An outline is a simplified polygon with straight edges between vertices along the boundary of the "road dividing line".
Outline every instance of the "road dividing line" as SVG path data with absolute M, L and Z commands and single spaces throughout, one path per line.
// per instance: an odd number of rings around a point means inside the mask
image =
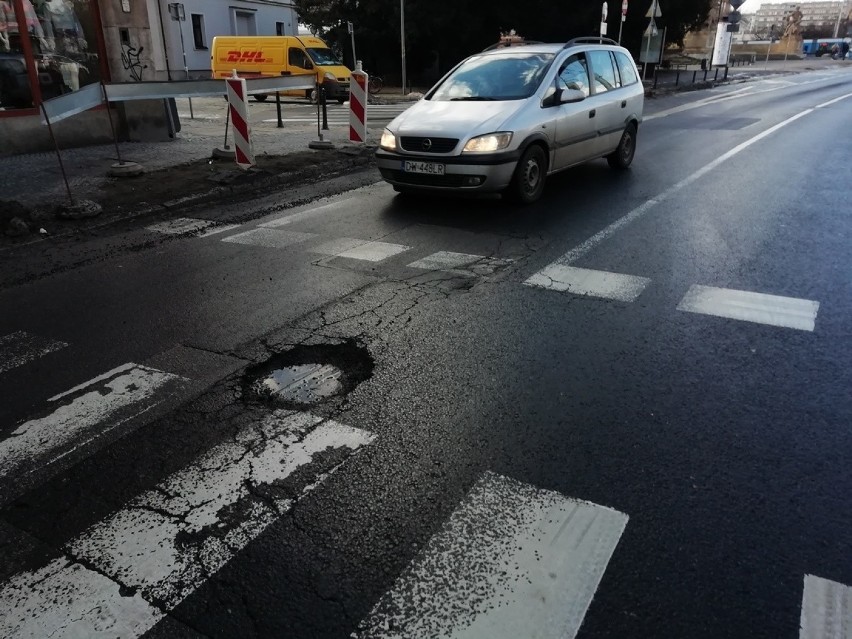
M 358 628 L 358 639 L 429 637 L 477 639 L 517 639 L 524 636 L 540 639 L 574 639 L 629 518 L 624 514 L 596 504 L 575 500 L 488 472 L 476 484 L 440 532 L 435 535 Z
M 62 349 L 68 346 L 68 343 L 31 334 L 24 331 L 19 331 L 0 337 L 0 374 L 26 364 L 48 354 Z
M 339 238 L 308 250 L 309 252 L 334 257 L 339 257 L 372 262 L 379 262 L 409 250 L 410 246 L 351 238 Z
M 829 580 L 810 575 L 805 575 L 800 624 L 800 639 L 852 639 L 852 588 Z
M 0 442 L 0 478 L 24 475 L 51 465 L 77 449 L 107 434 L 120 425 L 154 408 L 171 395 L 184 387 L 188 380 L 179 376 L 136 364 L 127 364 L 51 399 L 55 401 L 67 400 L 48 415 L 25 422 L 13 431 L 10 436 Z
M 307 414 L 281 410 L 240 432 L 234 439 L 213 448 L 190 465 L 168 477 L 155 488 L 138 496 L 116 513 L 88 529 L 66 546 L 67 559 L 59 559 L 38 571 L 17 574 L 0 589 L 0 637 L 93 636 L 96 627 L 103 636 L 139 637 L 153 626 L 162 615 L 173 609 L 304 496 L 332 474 L 346 459 L 375 439 L 371 433 Z
M 817 109 L 824 108 L 839 102 L 845 99 L 852 97 L 852 93 L 849 93 L 829 101 L 816 106 Z
M 537 276 L 554 265 L 568 266 L 594 249 L 600 244 L 633 222 L 642 217 L 655 207 L 756 143 L 773 134 L 784 127 L 813 112 L 814 108 L 809 108 L 773 126 L 745 141 L 654 197 L 629 212 L 575 248 L 567 252 L 550 265 L 530 278 L 524 283 L 530 284 L 531 280 L 537 280 Z
M 566 266 L 559 264 L 553 264 L 540 271 L 526 281 L 526 285 L 575 294 L 627 302 L 633 302 L 644 290 L 651 280 L 647 278 L 596 270 L 592 270 Z
M 222 242 L 269 248 L 284 248 L 291 245 L 304 242 L 315 237 L 317 234 L 287 231 L 283 231 L 267 228 L 257 228 L 249 231 L 224 238 Z
M 814 301 L 736 290 L 693 285 L 676 309 L 683 311 L 807 331 L 813 331 L 820 304 Z

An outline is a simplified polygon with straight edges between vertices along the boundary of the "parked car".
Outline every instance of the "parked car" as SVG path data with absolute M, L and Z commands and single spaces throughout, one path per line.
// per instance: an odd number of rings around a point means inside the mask
M 376 157 L 381 176 L 399 192 L 422 190 L 477 193 L 498 192 L 522 204 L 535 201 L 542 195 L 546 176 L 584 162 L 604 157 L 614 169 L 628 169 L 634 158 L 638 128 L 643 118 L 644 90 L 635 64 L 628 51 L 609 39 L 579 38 L 564 44 L 531 44 L 493 48 L 465 59 L 446 75 L 421 100 L 390 123 L 383 133 Z

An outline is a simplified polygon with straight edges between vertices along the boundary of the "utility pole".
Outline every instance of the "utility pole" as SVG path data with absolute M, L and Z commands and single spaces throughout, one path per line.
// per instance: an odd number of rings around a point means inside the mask
M 402 92 L 404 96 L 406 93 L 406 86 L 407 82 L 406 73 L 406 57 L 405 34 L 405 0 L 400 0 L 401 30 L 401 49 L 402 71 Z

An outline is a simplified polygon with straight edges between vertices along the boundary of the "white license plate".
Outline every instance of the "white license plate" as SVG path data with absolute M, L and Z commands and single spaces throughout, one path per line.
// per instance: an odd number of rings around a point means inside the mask
M 416 173 L 436 175 L 445 175 L 445 165 L 443 164 L 415 161 L 403 161 L 403 171 L 407 173 Z

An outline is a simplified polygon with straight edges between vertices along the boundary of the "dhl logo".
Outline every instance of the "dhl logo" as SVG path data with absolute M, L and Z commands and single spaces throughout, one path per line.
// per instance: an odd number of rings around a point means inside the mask
M 246 62 L 263 63 L 272 62 L 272 59 L 264 59 L 262 51 L 227 51 L 227 62 L 231 63 L 234 62 Z

